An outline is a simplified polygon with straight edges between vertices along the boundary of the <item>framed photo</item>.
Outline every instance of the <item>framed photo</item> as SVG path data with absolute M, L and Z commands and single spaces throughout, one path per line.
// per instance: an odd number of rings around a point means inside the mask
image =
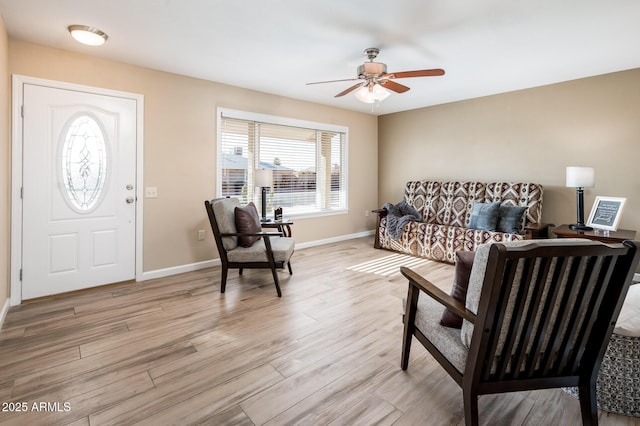
M 597 196 L 586 224 L 589 226 L 600 229 L 611 231 L 616 231 L 620 220 L 626 199 L 624 198 Z

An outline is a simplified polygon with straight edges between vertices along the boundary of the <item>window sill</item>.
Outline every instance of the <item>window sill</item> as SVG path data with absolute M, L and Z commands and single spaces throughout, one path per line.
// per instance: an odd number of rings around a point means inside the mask
M 345 215 L 349 213 L 348 209 L 339 209 L 334 210 L 320 211 L 315 212 L 303 213 L 287 214 L 285 209 L 283 216 L 286 219 L 292 219 L 290 220 L 299 219 L 305 219 L 318 218 L 330 216 L 341 215 Z

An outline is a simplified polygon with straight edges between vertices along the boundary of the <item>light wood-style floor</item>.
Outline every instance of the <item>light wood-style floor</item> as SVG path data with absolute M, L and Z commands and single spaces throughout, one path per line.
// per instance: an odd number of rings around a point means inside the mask
M 23 425 L 181 424 L 238 425 L 358 425 L 386 424 L 405 425 L 463 425 L 461 390 L 417 342 L 414 346 L 408 372 L 400 370 L 401 300 L 407 285 L 398 271 L 399 263 L 413 262 L 415 269 L 448 291 L 453 270 L 447 265 L 404 257 L 372 248 L 372 237 L 298 250 L 293 256 L 293 276 L 280 272 L 283 298 L 277 298 L 269 271 L 246 270 L 241 278 L 232 270 L 225 295 L 219 293 L 219 267 L 142 283 L 130 283 L 12 307 L 0 335 L 0 400 L 5 410 L 26 404 L 27 412 L 0 412 L 0 423 Z M 581 425 L 578 401 L 559 390 L 529 392 L 480 397 L 480 421 L 487 425 Z M 600 412 L 600 425 L 640 425 L 640 419 Z

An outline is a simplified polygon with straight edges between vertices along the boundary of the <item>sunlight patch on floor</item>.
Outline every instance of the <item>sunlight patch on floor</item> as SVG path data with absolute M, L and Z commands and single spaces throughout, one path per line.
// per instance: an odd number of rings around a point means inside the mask
M 376 259 L 345 268 L 348 270 L 376 274 L 376 275 L 389 276 L 400 273 L 400 266 L 406 266 L 412 268 L 428 263 L 426 259 L 417 258 L 412 256 L 400 254 L 394 254 L 382 258 Z

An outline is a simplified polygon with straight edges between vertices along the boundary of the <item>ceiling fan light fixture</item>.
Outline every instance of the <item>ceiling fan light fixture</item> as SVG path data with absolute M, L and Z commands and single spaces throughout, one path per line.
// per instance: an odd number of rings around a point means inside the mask
M 108 39 L 108 35 L 102 31 L 96 28 L 84 25 L 71 25 L 67 28 L 72 37 L 77 41 L 83 44 L 93 46 L 99 46 L 105 43 Z
M 360 88 L 354 92 L 354 96 L 360 101 L 364 103 L 370 104 L 375 102 L 379 102 L 387 98 L 390 94 L 390 92 L 378 83 L 365 85 Z

